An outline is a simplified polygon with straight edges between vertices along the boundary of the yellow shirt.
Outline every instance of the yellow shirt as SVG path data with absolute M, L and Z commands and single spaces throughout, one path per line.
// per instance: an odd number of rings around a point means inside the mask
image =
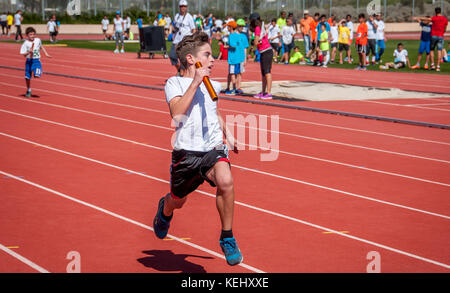
M 158 22 L 158 26 L 165 26 L 166 25 L 166 21 L 163 17 L 161 18 L 160 18 Z
M 13 21 L 13 16 L 12 15 L 8 15 L 7 18 L 7 25 L 11 25 L 12 27 Z
M 340 26 L 338 28 L 339 33 L 339 37 L 338 42 L 341 43 L 345 44 L 349 44 L 350 31 L 348 27 Z

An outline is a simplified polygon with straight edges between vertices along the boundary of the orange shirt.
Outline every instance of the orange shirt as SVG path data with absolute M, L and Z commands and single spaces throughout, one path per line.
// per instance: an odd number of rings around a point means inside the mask
M 328 22 L 331 27 L 333 25 L 333 21 L 331 17 L 330 17 L 327 22 Z
M 357 32 L 356 44 L 363 45 L 367 45 L 367 38 L 368 28 L 366 23 L 365 22 L 361 24 L 360 23 L 358 27 Z
M 317 38 L 317 35 L 316 28 L 319 22 L 320 21 L 316 21 L 313 19 L 310 23 L 311 34 L 311 38 L 314 42 Z
M 302 29 L 302 33 L 306 35 L 309 35 L 310 33 L 310 28 L 312 31 L 312 24 L 310 23 L 314 22 L 314 19 L 310 16 L 306 19 L 301 19 L 300 24 L 301 22 Z

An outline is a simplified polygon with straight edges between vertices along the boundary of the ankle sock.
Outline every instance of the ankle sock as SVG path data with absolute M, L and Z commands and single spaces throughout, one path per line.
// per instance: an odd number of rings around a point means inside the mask
M 232 230 L 222 230 L 221 233 L 220 240 L 223 240 L 225 238 L 232 238 L 233 236 Z

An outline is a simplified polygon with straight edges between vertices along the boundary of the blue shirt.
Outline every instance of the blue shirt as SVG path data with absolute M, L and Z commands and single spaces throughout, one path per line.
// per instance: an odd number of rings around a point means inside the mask
M 136 21 L 138 25 L 138 28 L 142 28 L 142 24 L 143 22 L 141 18 L 138 18 Z
M 320 40 L 320 36 L 322 32 L 321 26 L 323 25 L 321 24 L 325 24 L 326 28 L 326 32 L 328 32 L 332 29 L 331 28 L 328 22 L 324 21 L 326 22 L 321 23 L 320 21 L 317 25 L 318 36 L 318 40 Z
M 248 48 L 249 46 L 247 38 L 245 34 L 235 32 L 229 35 L 229 47 L 230 47 L 228 51 L 228 63 L 231 64 L 239 64 L 245 61 L 245 48 Z
M 420 24 L 421 28 L 422 26 L 421 40 L 426 42 L 431 41 L 431 29 L 432 25 L 431 23 L 427 25 L 422 22 Z

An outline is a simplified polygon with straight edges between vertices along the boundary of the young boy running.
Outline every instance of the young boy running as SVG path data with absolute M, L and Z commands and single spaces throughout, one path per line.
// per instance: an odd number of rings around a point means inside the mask
M 31 80 L 32 74 L 36 78 L 40 77 L 42 73 L 42 66 L 40 60 L 40 50 L 42 49 L 44 53 L 47 57 L 51 58 L 44 48 L 40 39 L 35 37 L 36 32 L 33 27 L 28 27 L 25 32 L 28 39 L 23 43 L 20 50 L 20 54 L 27 58 L 25 66 L 25 79 L 27 88 L 26 97 L 31 97 Z
M 217 108 L 217 103 L 212 100 L 202 81 L 203 77 L 210 75 L 214 62 L 208 36 L 202 32 L 198 32 L 184 37 L 176 47 L 176 53 L 185 69 L 182 76 L 174 76 L 169 78 L 165 86 L 165 94 L 172 118 L 177 123 L 176 134 L 172 156 L 170 190 L 168 194 L 160 199 L 156 215 L 153 223 L 155 235 L 161 239 L 166 238 L 174 210 L 182 208 L 186 201 L 187 195 L 197 189 L 205 180 L 213 187 L 217 187 L 216 198 L 216 204 L 221 221 L 222 230 L 219 242 L 221 248 L 229 265 L 236 265 L 242 262 L 243 258 L 232 232 L 234 201 L 234 190 L 227 145 L 223 143 L 224 134 L 230 145 L 235 146 L 231 136 L 227 136 L 226 126 Z M 220 83 L 211 81 L 216 93 L 220 92 Z M 196 69 L 195 62 L 201 62 L 202 67 Z M 237 148 L 233 147 L 233 151 L 237 152 Z

